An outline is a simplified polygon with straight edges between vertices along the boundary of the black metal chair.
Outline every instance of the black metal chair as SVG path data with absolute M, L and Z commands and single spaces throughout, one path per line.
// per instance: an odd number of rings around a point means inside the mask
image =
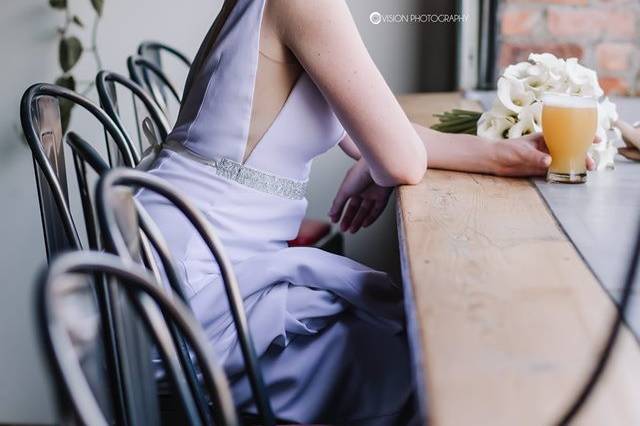
M 127 253 L 126 241 L 119 229 L 113 199 L 123 187 L 138 190 L 143 188 L 158 194 L 178 209 L 200 234 L 212 255 L 212 261 L 218 263 L 245 364 L 245 369 L 248 376 L 257 409 L 261 417 L 262 425 L 275 425 L 274 417 L 258 363 L 238 285 L 230 263 L 223 251 L 222 246 L 210 224 L 200 211 L 174 188 L 162 179 L 141 171 L 121 168 L 113 170 L 102 177 L 99 182 L 96 194 L 96 207 L 101 229 L 108 249 L 117 254 Z M 182 285 L 173 258 L 163 237 L 157 226 L 140 204 L 135 202 L 141 229 L 155 249 L 171 287 L 181 289 Z
M 127 209 L 127 197 L 123 194 L 119 194 L 120 198 L 114 207 L 120 227 L 119 231 L 127 243 L 128 250 L 115 251 L 108 241 L 105 247 L 125 259 L 143 263 L 153 274 L 158 282 L 162 282 L 162 276 L 153 256 L 147 235 L 159 231 L 142 226 L 144 232 L 140 233 L 137 214 L 134 208 Z M 79 182 L 83 182 L 80 193 L 82 202 L 93 214 L 94 204 L 88 191 L 86 174 L 88 166 L 101 177 L 111 169 L 97 151 L 93 149 L 91 145 L 75 133 L 70 132 L 67 141 L 73 150 Z M 187 379 L 187 383 L 195 400 L 191 401 L 181 389 L 176 390 L 185 414 L 189 414 L 195 405 L 202 418 L 209 418 L 209 410 L 203 393 L 201 392 L 196 370 L 189 355 L 188 347 L 175 328 L 170 328 L 178 345 L 179 351 L 177 355 L 180 365 L 183 369 Z M 184 303 L 188 303 L 183 293 L 182 285 L 177 274 L 167 259 L 165 269 L 173 290 Z M 156 247 L 156 251 L 165 256 L 168 251 L 165 247 Z M 176 370 L 174 364 L 169 364 L 169 370 Z M 160 241 L 157 237 L 150 240 L 153 242 Z M 163 415 L 170 415 L 170 412 L 163 411 Z M 144 221 L 142 225 L 146 225 L 149 221 Z M 162 394 L 168 394 L 161 389 Z M 114 294 L 112 298 L 118 297 Z
M 144 58 L 154 64 L 168 76 L 169 72 L 167 68 L 171 68 L 172 73 L 178 72 L 182 74 L 179 80 L 172 80 L 183 84 L 186 80 L 190 69 L 192 65 L 192 60 L 186 55 L 173 47 L 167 45 L 156 41 L 145 41 L 140 44 L 137 52 L 139 56 Z M 165 88 L 162 82 L 147 73 L 148 90 L 155 95 L 154 96 L 165 111 L 169 110 L 167 94 L 167 88 Z M 179 64 L 177 68 L 171 64 Z M 181 84 L 173 87 L 181 88 Z
M 127 65 L 131 80 L 146 88 L 146 89 L 158 105 L 169 118 L 170 114 L 169 102 L 167 92 L 177 105 L 181 104 L 181 96 L 177 88 L 159 65 L 144 57 L 136 55 L 133 55 L 127 58 Z
M 130 92 L 133 102 L 133 108 L 140 153 L 144 153 L 146 148 L 158 149 L 166 139 L 170 129 L 168 118 L 143 87 L 132 80 L 120 74 L 104 70 L 98 73 L 96 77 L 96 85 L 101 105 L 107 113 L 127 137 L 129 133 L 126 130 L 120 107 L 118 103 L 117 88 L 121 87 Z M 133 141 L 129 140 L 130 144 L 134 145 Z
M 80 249 L 82 245 L 69 205 L 69 194 L 67 182 L 64 147 L 58 98 L 61 98 L 80 106 L 91 114 L 105 129 L 113 139 L 126 164 L 132 167 L 138 162 L 125 137 L 117 126 L 102 109 L 86 98 L 66 88 L 49 84 L 34 84 L 24 93 L 21 103 L 21 120 L 23 132 L 34 159 L 34 167 L 47 255 L 49 259 L 62 251 Z
M 34 168 L 47 258 L 50 262 L 62 252 L 80 250 L 85 248 L 100 249 L 100 243 L 91 206 L 84 198 L 90 191 L 85 169 L 74 152 L 74 159 L 82 203 L 88 244 L 82 242 L 70 207 L 68 179 L 66 172 L 65 155 L 59 105 L 59 99 L 63 99 L 81 107 L 97 120 L 109 135 L 120 157 L 125 164 L 133 166 L 136 162 L 135 153 L 131 149 L 119 128 L 102 109 L 86 98 L 66 88 L 48 84 L 34 84 L 24 93 L 21 103 L 21 121 L 26 140 L 34 158 Z M 96 295 L 103 317 L 109 319 L 105 323 L 102 331 L 106 352 L 106 361 L 114 374 L 109 376 L 109 390 L 117 404 L 113 411 L 114 420 L 119 424 L 127 425 L 132 412 L 126 396 L 125 381 L 134 381 L 123 371 L 121 351 L 118 346 L 117 326 L 112 311 L 112 295 L 102 287 Z M 130 374 L 136 376 L 136 380 L 141 383 L 145 378 L 144 372 L 136 371 L 133 367 Z M 125 332 L 136 333 L 135 326 Z M 75 139 L 78 135 L 72 135 L 71 140 Z M 138 413 L 142 418 L 145 413 Z
M 156 41 L 143 41 L 138 47 L 137 53 L 141 56 L 150 59 L 162 68 L 162 53 L 165 53 L 183 63 L 187 68 L 191 67 L 192 61 L 188 56 L 176 49 L 163 43 Z
M 57 258 L 41 276 L 38 296 L 40 321 L 43 340 L 50 358 L 59 390 L 61 410 L 67 421 L 74 418 L 87 425 L 110 425 L 105 414 L 105 398 L 95 394 L 105 374 L 100 374 L 100 366 L 86 363 L 86 355 L 94 352 L 98 313 L 90 308 L 92 290 L 98 286 L 116 286 L 124 292 L 136 308 L 146 327 L 165 361 L 172 358 L 171 350 L 175 351 L 174 343 L 167 331 L 169 324 L 175 325 L 187 339 L 199 364 L 201 372 L 214 408 L 213 413 L 217 425 L 239 425 L 227 380 L 197 322 L 184 304 L 158 286 L 151 275 L 140 266 L 126 263 L 114 255 L 87 251 L 66 254 Z M 197 425 L 208 424 L 205 420 L 198 417 L 196 412 L 192 412 L 188 424 Z M 136 424 L 156 424 L 151 412 L 151 416 Z M 142 359 L 151 360 L 151 351 L 137 354 Z M 100 280 L 93 279 L 98 275 L 108 277 Z M 112 372 L 102 370 L 107 375 Z
M 192 60 L 187 55 L 172 47 L 156 41 L 145 41 L 140 44 L 137 52 L 139 56 L 146 59 L 155 65 L 168 76 L 165 66 L 167 61 L 164 59 L 169 59 L 169 62 L 177 62 L 184 66 L 185 72 L 185 79 L 192 64 Z M 164 87 L 162 82 L 147 72 L 146 75 L 147 89 L 152 93 L 164 110 L 168 109 L 166 88 Z

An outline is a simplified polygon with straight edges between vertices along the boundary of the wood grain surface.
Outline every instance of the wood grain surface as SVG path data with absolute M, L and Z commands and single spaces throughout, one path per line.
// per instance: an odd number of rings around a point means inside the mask
M 472 174 L 430 170 L 421 184 L 398 189 L 398 220 L 405 287 L 408 295 L 409 325 L 422 403 L 431 425 L 548 425 L 556 421 L 590 372 L 615 313 L 614 305 L 555 221 L 544 202 L 528 180 L 501 178 Z M 629 330 L 625 328 L 608 369 L 576 424 L 597 425 L 640 425 L 640 348 Z M 462 100 L 459 94 L 402 95 L 399 99 L 411 120 L 427 125 L 434 123 L 432 114 L 456 107 L 477 107 L 473 102 Z

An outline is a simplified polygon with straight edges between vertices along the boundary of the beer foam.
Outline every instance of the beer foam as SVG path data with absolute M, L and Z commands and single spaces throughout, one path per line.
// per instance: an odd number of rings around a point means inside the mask
M 585 97 L 565 94 L 549 93 L 545 93 L 542 97 L 543 105 L 564 108 L 597 108 L 597 100 L 592 97 Z

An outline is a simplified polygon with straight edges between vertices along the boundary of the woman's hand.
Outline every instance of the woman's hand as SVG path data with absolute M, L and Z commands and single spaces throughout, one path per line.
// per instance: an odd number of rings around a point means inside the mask
M 515 139 L 494 142 L 494 157 L 495 167 L 494 174 L 501 176 L 536 176 L 545 175 L 552 160 L 544 140 L 542 133 L 536 133 Z M 593 170 L 595 166 L 594 161 L 587 154 L 586 165 L 588 170 Z M 594 143 L 600 142 L 597 139 Z
M 373 180 L 366 162 L 361 159 L 348 171 L 340 187 L 329 212 L 329 216 L 334 224 L 340 221 L 340 231 L 355 233 L 362 227 L 368 227 L 381 215 L 394 188 L 378 186 Z

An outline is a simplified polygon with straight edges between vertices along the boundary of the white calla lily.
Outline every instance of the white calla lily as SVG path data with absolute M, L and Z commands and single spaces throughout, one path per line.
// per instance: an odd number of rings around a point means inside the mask
M 540 65 L 547 69 L 549 72 L 560 75 L 564 73 L 565 68 L 566 64 L 564 60 L 557 57 L 549 53 L 535 54 L 531 53 L 528 58 L 532 63 Z
M 524 79 L 530 76 L 530 68 L 534 66 L 534 65 L 528 62 L 521 62 L 516 64 L 510 65 L 503 71 L 503 76 L 508 77 L 512 77 L 516 79 Z
M 529 61 L 511 65 L 507 67 L 497 83 L 497 97 L 491 109 L 483 114 L 478 123 L 478 135 L 490 139 L 516 138 L 534 132 L 541 131 L 542 97 L 545 93 L 562 93 L 600 98 L 604 95 L 595 71 L 581 65 L 576 58 L 562 59 L 548 53 L 529 55 Z M 611 130 L 618 117 L 615 105 L 607 98 L 598 102 L 598 125 L 597 134 L 603 142 L 590 148 L 598 170 L 612 167 L 616 149 L 612 142 Z
M 504 139 L 508 131 L 514 124 L 516 120 L 515 117 L 491 110 L 482 114 L 478 122 L 477 131 L 477 135 L 489 140 L 495 140 Z
M 608 97 L 598 103 L 598 120 L 599 126 L 607 130 L 612 128 L 614 123 L 619 119 L 617 111 L 615 104 L 612 103 Z
M 504 107 L 517 114 L 521 111 L 522 107 L 529 105 L 535 100 L 535 94 L 528 90 L 522 81 L 512 77 L 502 77 L 498 80 L 497 93 L 498 98 Z
M 598 82 L 597 75 L 594 71 L 579 64 L 576 58 L 571 58 L 566 61 L 567 76 L 570 84 L 571 93 L 586 96 L 602 97 L 603 91 Z
M 517 122 L 508 130 L 507 136 L 509 139 L 516 138 L 540 131 L 541 127 L 540 125 L 541 107 L 541 103 L 535 102 L 533 104 L 523 107 L 517 117 Z

